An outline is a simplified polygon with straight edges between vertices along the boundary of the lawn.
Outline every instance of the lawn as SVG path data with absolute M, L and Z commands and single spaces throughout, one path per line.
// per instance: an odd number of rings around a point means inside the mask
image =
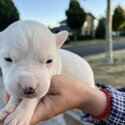
M 104 63 L 104 59 L 105 55 L 104 54 L 100 54 L 92 56 L 85 57 L 85 59 L 89 62 L 91 66 L 94 71 L 95 79 L 96 82 L 101 82 L 112 85 L 112 86 L 117 87 L 122 87 L 124 86 L 125 88 L 125 50 L 120 50 L 122 51 L 118 51 L 114 52 L 114 64 L 112 65 L 107 65 Z
M 76 47 L 83 46 L 93 45 L 100 44 L 104 44 L 104 41 L 106 40 L 100 39 L 93 39 L 91 40 L 87 40 L 74 42 L 73 41 L 67 44 L 65 44 L 64 43 L 63 48 L 71 47 L 75 47 L 74 46 Z
M 86 40 L 74 42 L 73 41 L 68 44 L 64 44 L 63 47 L 64 48 L 70 47 L 74 47 L 75 45 L 75 47 L 84 46 L 92 45 L 103 44 L 105 43 L 105 39 L 93 39 L 91 40 Z M 116 37 L 118 38 L 113 38 L 113 42 L 115 43 L 120 42 L 124 42 L 125 41 L 125 37 Z

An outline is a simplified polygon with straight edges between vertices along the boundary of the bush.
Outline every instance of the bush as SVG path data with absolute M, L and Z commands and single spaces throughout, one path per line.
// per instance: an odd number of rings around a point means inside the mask
M 88 40 L 93 39 L 91 35 L 82 35 L 78 37 L 78 40 Z
M 104 39 L 105 37 L 105 18 L 101 18 L 99 21 L 96 31 L 96 38 L 100 39 Z
M 0 31 L 4 30 L 4 29 L 12 23 L 18 20 L 19 20 L 20 16 L 19 18 L 19 13 L 17 9 L 12 0 L 0 0 Z
M 120 31 L 120 36 L 125 36 L 125 30 L 121 32 Z
M 85 40 L 89 40 L 94 38 L 90 35 L 79 35 L 81 36 L 77 36 L 77 41 Z M 70 36 L 69 39 L 72 41 L 74 41 L 74 36 Z

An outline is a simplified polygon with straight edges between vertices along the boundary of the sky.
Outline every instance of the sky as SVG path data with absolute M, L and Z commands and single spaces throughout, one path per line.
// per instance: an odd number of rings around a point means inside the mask
M 40 22 L 48 26 L 53 27 L 58 26 L 60 21 L 66 19 L 65 11 L 67 10 L 69 6 L 69 1 L 71 0 L 13 0 L 13 1 L 17 8 L 20 14 L 20 15 L 21 20 L 35 20 Z M 80 0 L 80 4 L 86 12 L 90 12 L 98 19 L 103 16 L 105 16 L 106 8 L 106 1 L 108 0 Z M 118 4 L 125 8 L 125 0 L 112 0 L 112 12 L 114 9 Z

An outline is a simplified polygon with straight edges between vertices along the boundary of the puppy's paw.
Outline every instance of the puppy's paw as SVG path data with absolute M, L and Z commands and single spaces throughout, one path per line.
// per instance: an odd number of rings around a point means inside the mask
M 29 113 L 25 113 L 27 112 L 23 109 L 18 107 L 18 108 L 15 109 L 15 111 L 9 114 L 4 121 L 4 125 L 29 125 L 30 123 L 30 119 L 31 121 L 32 115 Z
M 4 120 L 11 112 L 13 112 L 16 107 L 16 105 L 8 105 L 4 107 L 5 108 L 1 110 L 0 115 L 0 120 Z

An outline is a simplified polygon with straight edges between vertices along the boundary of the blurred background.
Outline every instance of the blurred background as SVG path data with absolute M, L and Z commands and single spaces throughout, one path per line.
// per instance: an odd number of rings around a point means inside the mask
M 63 48 L 73 52 L 84 58 L 89 62 L 92 67 L 94 71 L 95 79 L 96 82 L 101 82 L 112 86 L 118 88 L 125 87 L 125 1 L 123 0 L 36 0 L 0 0 L 0 31 L 2 31 L 12 23 L 18 20 L 35 20 L 40 22 L 46 25 L 53 33 L 57 33 L 63 30 L 67 30 L 69 32 L 69 36 L 67 40 L 63 46 Z M 79 113 L 77 111 L 73 111 L 65 114 L 65 118 L 68 125 L 79 125 L 83 124 L 87 125 L 89 123 L 84 123 L 80 121 Z M 3 88 L 1 84 L 1 93 Z M 3 104 L 1 100 L 1 107 Z M 1 78 L 1 82 L 2 84 L 2 75 Z

